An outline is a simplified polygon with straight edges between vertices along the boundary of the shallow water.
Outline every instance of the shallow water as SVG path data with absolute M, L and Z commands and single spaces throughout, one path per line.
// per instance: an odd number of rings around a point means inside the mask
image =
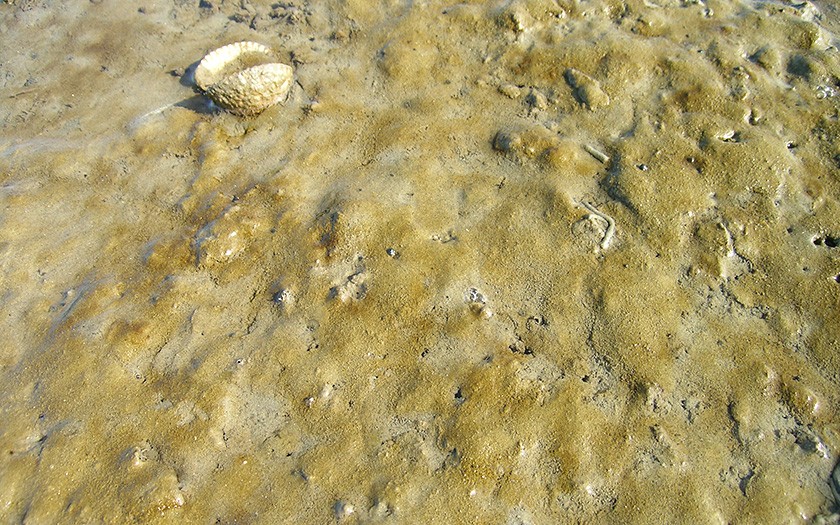
M 4 344 L 0 346 L 0 516 L 3 522 L 442 523 L 837 523 L 840 372 L 840 147 L 837 7 L 834 3 L 625 1 L 391 2 L 148 2 L 128 9 L 122 1 L 19 1 L 0 4 L 0 204 Z M 248 120 L 217 110 L 189 86 L 194 64 L 212 48 L 241 40 L 264 42 L 295 68 L 296 83 L 286 102 Z

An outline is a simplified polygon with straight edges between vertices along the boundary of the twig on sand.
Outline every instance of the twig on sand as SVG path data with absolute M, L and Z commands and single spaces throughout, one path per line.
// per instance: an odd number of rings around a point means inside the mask
M 130 130 L 134 130 L 144 124 L 147 119 L 153 116 L 159 115 L 168 109 L 176 106 L 179 102 L 172 102 L 174 103 L 167 104 L 147 112 L 141 115 L 136 117 L 129 122 L 128 127 Z
M 31 89 L 24 90 L 8 96 L 8 98 L 16 98 L 23 95 L 29 94 L 36 91 L 36 88 L 29 88 Z
M 611 158 L 608 155 L 588 144 L 583 146 L 584 150 L 588 152 L 591 156 L 603 164 L 607 164 Z

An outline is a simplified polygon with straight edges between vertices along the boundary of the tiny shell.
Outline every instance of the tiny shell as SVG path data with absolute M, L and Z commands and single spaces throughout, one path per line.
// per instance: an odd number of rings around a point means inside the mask
M 275 62 L 271 50 L 266 46 L 253 42 L 240 42 L 221 47 L 207 54 L 198 65 L 195 72 L 195 82 L 199 89 L 221 107 L 233 113 L 245 116 L 257 115 L 267 108 L 282 101 L 290 90 L 293 80 L 293 69 L 287 65 Z

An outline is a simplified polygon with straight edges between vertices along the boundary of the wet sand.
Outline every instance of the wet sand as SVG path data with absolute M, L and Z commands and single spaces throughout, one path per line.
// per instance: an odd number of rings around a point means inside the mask
M 183 0 L 147 2 L 17 0 L 0 4 L 0 298 L 0 521 L 7 523 L 798 523 L 838 523 L 840 435 L 840 65 L 837 3 L 647 0 L 454 2 Z M 269 45 L 296 73 L 289 99 L 252 119 L 215 109 L 192 85 L 195 63 L 213 48 L 244 39 Z

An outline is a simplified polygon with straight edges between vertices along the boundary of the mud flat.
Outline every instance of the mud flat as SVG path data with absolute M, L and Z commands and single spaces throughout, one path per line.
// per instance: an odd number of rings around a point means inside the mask
M 153 523 L 838 523 L 840 435 L 840 84 L 837 4 L 711 1 L 303 2 L 195 0 L 137 2 L 16 0 L 0 3 L 0 298 L 0 522 Z M 211 49 L 243 40 L 264 43 L 295 69 L 289 99 L 249 119 L 221 111 L 193 89 L 195 63 Z

